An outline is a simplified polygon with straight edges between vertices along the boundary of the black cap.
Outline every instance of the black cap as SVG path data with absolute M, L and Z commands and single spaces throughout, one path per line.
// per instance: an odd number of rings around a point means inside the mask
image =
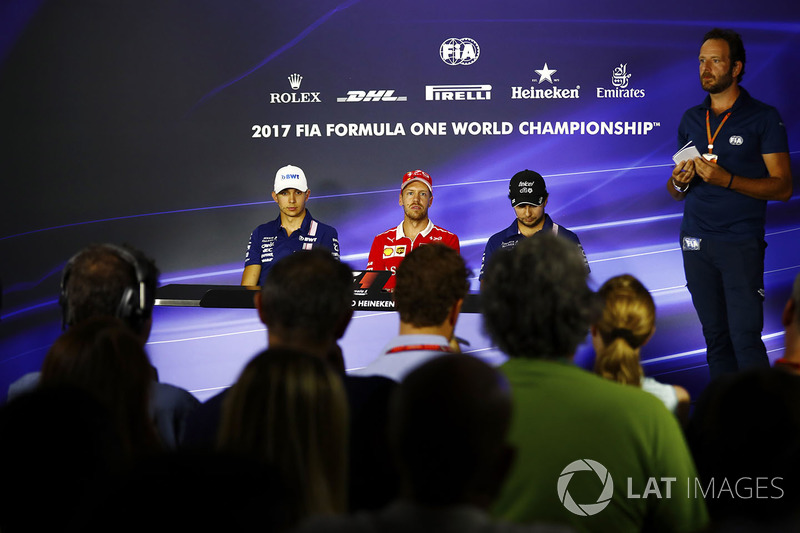
M 542 205 L 548 196 L 544 179 L 539 173 L 526 169 L 515 174 L 512 178 L 509 185 L 509 197 L 513 206 L 524 204 L 530 204 L 536 206 Z

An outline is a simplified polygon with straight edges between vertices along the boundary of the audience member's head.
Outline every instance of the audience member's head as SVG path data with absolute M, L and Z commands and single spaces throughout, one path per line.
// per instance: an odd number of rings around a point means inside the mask
M 460 304 L 468 292 L 469 286 L 468 278 L 469 272 L 461 255 L 453 249 L 445 245 L 436 243 L 422 246 L 410 252 L 397 269 L 394 296 L 395 305 L 402 322 L 418 328 L 425 327 L 438 326 L 447 321 L 455 307 L 457 317 Z
M 328 352 L 335 349 L 335 342 L 343 336 L 352 315 L 353 280 L 352 271 L 346 264 L 336 260 L 329 251 L 322 249 L 301 250 L 280 260 L 271 268 L 255 300 L 261 320 L 268 328 L 269 346 L 294 348 L 321 356 L 327 356 Z
M 40 387 L 63 386 L 76 387 L 88 392 L 108 410 L 131 455 L 145 454 L 157 449 L 158 438 L 149 414 L 149 396 L 152 383 L 152 368 L 139 338 L 117 318 L 100 316 L 82 321 L 65 332 L 53 343 L 42 365 Z
M 6 533 L 37 531 L 70 531 L 80 507 L 97 496 L 99 487 L 104 487 L 108 473 L 120 467 L 126 458 L 118 427 L 104 406 L 90 394 L 78 388 L 66 386 L 33 389 L 0 407 L 0 470 L 3 479 L 0 485 L 0 530 Z
M 268 349 L 257 356 L 247 365 L 225 399 L 218 446 L 224 451 L 246 455 L 278 470 L 283 480 L 296 485 L 288 488 L 295 497 L 294 518 L 299 519 L 317 513 L 343 512 L 346 507 L 346 487 L 348 417 L 347 402 L 341 378 L 322 358 L 287 349 Z
M 390 438 L 401 474 L 404 492 L 411 500 L 424 505 L 435 506 L 466 504 L 488 507 L 498 492 L 513 459 L 513 452 L 506 439 L 511 417 L 510 391 L 504 379 L 487 364 L 469 355 L 454 354 L 426 362 L 406 376 L 393 397 L 390 425 Z
M 747 371 L 712 381 L 700 397 L 687 430 L 687 438 L 695 460 L 702 488 L 707 493 L 706 502 L 713 521 L 734 524 L 748 522 L 766 525 L 771 521 L 795 520 L 795 531 L 800 507 L 800 377 L 791 373 L 771 368 Z
M 127 245 L 93 244 L 82 250 L 69 260 L 62 273 L 60 303 L 62 307 L 62 318 L 65 326 L 72 326 L 95 316 L 112 316 L 122 319 L 145 343 L 149 335 L 158 275 L 154 262 L 139 251 Z
M 655 329 L 655 303 L 648 290 L 633 276 L 626 274 L 610 278 L 601 287 L 598 292 L 603 302 L 603 310 L 597 322 L 592 325 L 592 337 L 596 355 L 594 368 L 596 373 L 607 379 L 625 384 L 639 386 L 644 375 L 640 361 L 641 347 L 649 340 Z
M 493 255 L 486 268 L 481 289 L 482 310 L 486 330 L 498 347 L 511 357 L 556 359 L 573 356 L 579 344 L 586 338 L 590 325 L 599 313 L 599 304 L 595 294 L 587 287 L 587 275 L 582 255 L 573 243 L 547 232 L 540 232 L 529 238 L 523 239 L 513 250 L 503 250 Z

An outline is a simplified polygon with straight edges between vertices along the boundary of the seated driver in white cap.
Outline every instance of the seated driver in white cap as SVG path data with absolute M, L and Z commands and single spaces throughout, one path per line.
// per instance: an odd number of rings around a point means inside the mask
M 274 220 L 258 226 L 251 235 L 247 250 L 241 284 L 246 286 L 261 285 L 267 273 L 274 263 L 282 258 L 299 250 L 321 247 L 328 249 L 338 260 L 339 256 L 338 235 L 336 229 L 313 218 L 305 206 L 310 194 L 305 174 L 299 167 L 288 165 L 279 169 L 275 177 L 272 198 L 278 205 L 281 214 Z

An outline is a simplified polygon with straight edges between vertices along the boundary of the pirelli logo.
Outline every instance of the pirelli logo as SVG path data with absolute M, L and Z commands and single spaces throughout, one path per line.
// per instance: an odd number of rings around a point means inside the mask
M 426 100 L 441 101 L 462 101 L 491 100 L 491 94 L 492 86 L 488 84 L 478 84 L 474 85 L 432 85 L 426 86 Z

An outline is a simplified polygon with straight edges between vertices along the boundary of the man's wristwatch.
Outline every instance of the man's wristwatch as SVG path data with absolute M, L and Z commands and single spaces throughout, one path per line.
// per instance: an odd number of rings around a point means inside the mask
M 688 182 L 684 188 L 680 188 L 674 178 L 672 178 L 672 184 L 675 190 L 681 193 L 683 193 L 687 192 L 690 184 Z

